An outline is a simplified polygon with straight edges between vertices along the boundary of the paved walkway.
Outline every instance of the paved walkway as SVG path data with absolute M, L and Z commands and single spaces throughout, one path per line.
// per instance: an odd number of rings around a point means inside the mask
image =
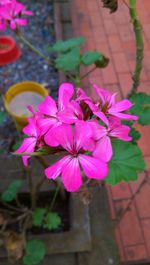
M 95 82 L 100 86 L 105 87 L 114 92 L 118 90 L 118 98 L 126 95 L 132 83 L 131 74 L 134 68 L 135 58 L 135 45 L 134 36 L 127 6 L 123 4 L 123 0 L 118 0 L 119 4 L 119 10 L 114 14 L 110 15 L 108 10 L 102 8 L 101 0 L 72 0 L 72 14 L 74 34 L 77 36 L 84 35 L 87 39 L 87 46 L 84 48 L 92 50 L 96 49 L 101 51 L 110 58 L 110 62 L 107 68 L 102 70 L 98 70 L 87 79 L 85 83 L 87 84 Z M 117 225 L 115 229 L 116 237 L 120 253 L 120 258 L 122 262 L 133 261 L 150 261 L 150 186 L 147 180 L 139 194 L 137 195 L 129 210 L 122 219 L 119 225 Z M 150 0 L 136 1 L 138 2 L 138 11 L 143 25 L 145 48 L 145 52 L 144 65 L 141 80 L 140 91 L 150 92 L 150 8 Z M 145 176 L 141 174 L 138 181 L 132 184 L 127 184 L 123 183 L 112 188 L 108 188 L 109 192 L 110 206 L 113 221 L 115 219 L 118 212 L 125 207 L 138 189 L 139 185 Z M 150 146 L 149 142 L 150 128 L 146 127 L 142 128 L 138 125 L 138 129 L 142 132 L 142 137 L 138 144 L 142 148 L 143 154 L 147 163 L 147 168 L 150 172 Z

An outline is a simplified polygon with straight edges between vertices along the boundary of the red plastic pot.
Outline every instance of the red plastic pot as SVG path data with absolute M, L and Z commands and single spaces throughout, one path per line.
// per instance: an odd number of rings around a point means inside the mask
M 15 41 L 12 37 L 8 36 L 0 36 L 0 66 L 11 63 L 17 60 L 21 55 L 21 51 L 19 47 L 17 46 Z

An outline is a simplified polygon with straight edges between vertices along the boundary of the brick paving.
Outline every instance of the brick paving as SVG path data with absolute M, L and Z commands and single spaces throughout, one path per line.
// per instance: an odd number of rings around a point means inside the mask
M 88 91 L 86 92 L 93 94 L 92 89 L 89 91 L 89 84 L 94 82 L 101 86 L 111 90 L 112 91 L 118 91 L 118 99 L 126 96 L 131 86 L 132 82 L 131 74 L 134 68 L 135 60 L 135 43 L 133 31 L 129 16 L 128 7 L 124 4 L 122 0 L 119 0 L 119 10 L 114 14 L 110 15 L 108 10 L 104 9 L 100 0 L 71 0 L 71 14 L 72 18 L 74 35 L 78 36 L 83 34 L 87 39 L 87 43 L 83 50 L 87 48 L 91 50 L 95 49 L 99 50 L 111 59 L 109 65 L 106 69 L 100 70 L 98 69 L 85 80 L 85 86 L 88 87 Z M 119 224 L 115 226 L 115 232 L 120 254 L 120 260 L 125 263 L 130 262 L 135 264 L 150 261 L 150 186 L 148 180 L 137 195 L 128 212 L 124 215 Z M 149 92 L 150 84 L 150 1 L 146 0 L 137 1 L 137 5 L 139 16 L 142 22 L 143 27 L 145 50 L 143 67 L 139 91 Z M 114 221 L 119 212 L 126 207 L 137 190 L 145 175 L 141 173 L 137 182 L 128 184 L 122 183 L 114 187 L 108 187 L 110 207 L 112 218 Z M 149 142 L 150 128 L 137 125 L 137 127 L 143 135 L 139 142 L 141 148 L 147 164 L 147 170 L 150 171 L 150 147 Z

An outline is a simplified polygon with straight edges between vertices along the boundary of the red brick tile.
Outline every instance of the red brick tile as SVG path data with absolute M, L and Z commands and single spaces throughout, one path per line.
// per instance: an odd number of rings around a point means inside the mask
M 126 247 L 125 250 L 126 259 L 129 261 L 138 261 L 147 259 L 147 253 L 145 245 L 144 244 L 142 245 L 133 246 L 129 247 Z
M 133 40 L 134 40 L 134 34 L 130 28 L 129 29 L 129 25 L 122 25 L 118 26 L 118 28 L 120 37 L 123 42 L 127 42 Z
M 118 93 L 116 95 L 116 99 L 115 97 L 116 101 L 120 101 L 122 97 L 120 96 L 122 96 L 120 92 L 120 88 L 118 83 L 114 84 L 107 84 L 106 82 L 105 87 L 105 89 L 109 90 L 111 93 Z
M 128 93 L 132 85 L 132 77 L 131 73 L 118 73 L 118 76 L 121 89 L 123 93 L 123 94 L 125 98 Z
M 145 175 L 146 174 L 142 173 L 138 175 L 138 180 L 130 183 L 129 185 L 130 185 L 132 192 L 134 195 L 136 193 L 143 180 L 145 176 Z
M 144 219 L 146 220 L 142 220 L 142 225 L 144 233 L 144 235 L 145 239 L 149 254 L 150 254 L 150 219 Z
M 113 53 L 113 58 L 115 66 L 117 73 L 128 73 L 129 71 L 129 67 L 125 54 L 122 52 L 116 52 L 118 53 Z
M 122 48 L 122 44 L 119 37 L 117 36 L 119 35 L 111 35 L 113 36 L 109 35 L 108 38 L 110 48 L 112 52 L 118 52 L 122 51 L 123 47 Z
M 140 224 L 137 214 L 137 212 L 134 203 L 132 203 L 132 204 L 129 211 L 127 211 L 125 215 L 122 218 L 119 224 L 120 231 L 122 240 L 124 247 L 127 246 L 129 246 L 135 244 L 135 245 L 144 243 L 144 240 Z M 126 200 L 115 204 L 116 206 L 116 210 L 120 212 L 120 210 L 122 210 L 126 208 L 129 202 L 129 200 Z
M 146 167 L 147 171 L 149 171 L 150 173 L 150 156 L 146 156 L 148 157 L 144 157 L 144 159 L 146 163 Z
M 107 35 L 110 35 L 108 36 L 112 35 L 116 35 L 117 33 L 117 28 L 115 24 L 112 19 L 104 19 L 103 21 L 104 25 Z
M 143 65 L 144 65 L 146 69 L 150 70 L 150 49 L 149 51 L 145 51 L 144 53 L 145 57 L 144 55 Z
M 110 59 L 111 55 L 111 53 L 109 47 L 108 42 L 99 42 L 97 39 L 96 44 L 96 50 L 100 51 L 101 52 L 107 57 Z
M 150 128 L 147 126 L 141 126 L 137 124 L 136 126 L 135 124 L 136 129 L 139 130 L 140 134 L 141 132 L 141 137 L 139 141 L 138 140 L 138 144 L 141 149 L 144 156 L 150 156 L 150 145 L 149 147 L 148 141 L 150 134 Z
M 131 192 L 129 188 L 129 185 L 126 183 L 121 183 L 115 186 L 111 187 L 112 195 L 113 200 L 124 199 L 130 198 L 131 196 Z
M 144 92 L 148 94 L 150 94 L 150 80 L 147 82 L 142 82 L 140 83 L 138 91 L 140 92 Z
M 101 19 L 99 10 L 97 8 L 96 12 L 92 12 L 92 16 L 90 16 L 90 22 L 93 27 L 101 27 L 103 23 L 102 19 Z
M 87 7 L 91 14 L 92 16 L 93 12 L 96 12 L 99 8 L 97 1 L 86 0 L 88 1 L 86 1 L 87 3 Z
M 93 41 L 97 41 L 98 39 L 98 42 L 107 42 L 106 34 L 102 25 L 100 26 L 102 27 L 93 27 L 93 34 L 94 38 Z
M 104 84 L 114 84 L 118 82 L 117 77 L 117 75 L 114 69 L 114 67 L 112 63 L 110 62 L 106 68 L 102 69 L 102 75 L 104 82 Z
M 149 183 L 147 183 L 142 187 L 140 191 L 136 196 L 136 200 L 137 208 L 140 218 L 144 218 L 149 217 L 150 219 L 150 201 L 148 199 L 150 195 L 150 180 L 149 178 Z

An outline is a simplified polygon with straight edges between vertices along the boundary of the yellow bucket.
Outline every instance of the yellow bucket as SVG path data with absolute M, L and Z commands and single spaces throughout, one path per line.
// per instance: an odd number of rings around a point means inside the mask
M 27 123 L 27 118 L 30 116 L 21 115 L 17 115 L 15 112 L 14 114 L 10 108 L 10 103 L 15 96 L 20 94 L 24 92 L 33 92 L 39 94 L 44 97 L 48 95 L 48 91 L 40 84 L 35 82 L 29 81 L 23 81 L 25 82 L 21 82 L 14 85 L 9 88 L 4 97 L 4 104 L 7 111 L 10 115 L 16 124 L 17 127 L 20 131 Z M 27 101 L 27 106 L 29 105 Z

